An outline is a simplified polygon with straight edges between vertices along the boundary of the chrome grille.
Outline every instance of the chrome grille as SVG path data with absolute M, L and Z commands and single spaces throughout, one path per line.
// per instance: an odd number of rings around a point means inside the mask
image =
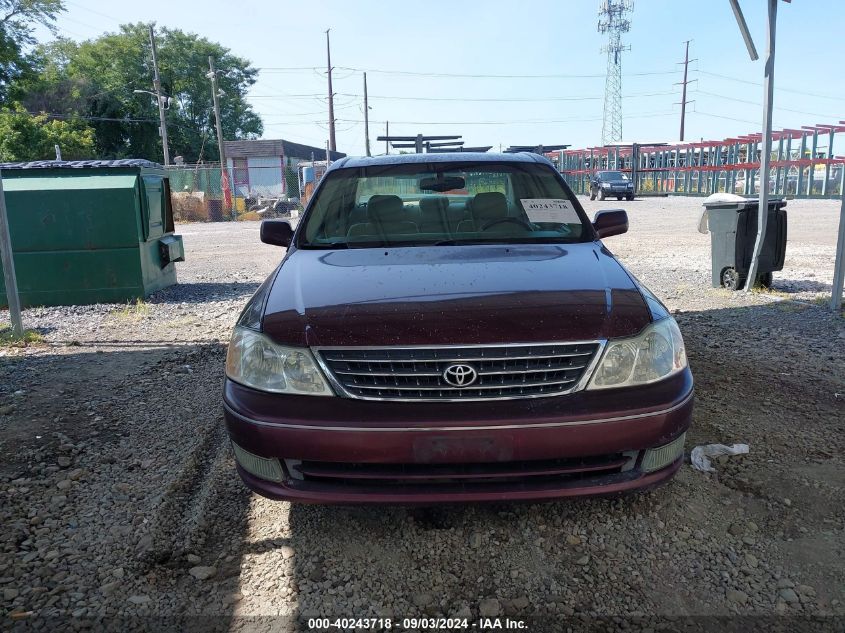
M 375 400 L 477 400 L 539 397 L 564 394 L 574 390 L 597 358 L 600 342 L 589 342 L 491 346 L 347 348 L 319 348 L 315 351 L 333 383 L 344 394 L 350 397 Z M 454 387 L 444 379 L 446 368 L 456 364 L 469 365 L 477 374 L 476 382 L 464 387 Z

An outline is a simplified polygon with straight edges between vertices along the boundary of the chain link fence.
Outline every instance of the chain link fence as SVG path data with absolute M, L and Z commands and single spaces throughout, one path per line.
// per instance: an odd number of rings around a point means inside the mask
M 228 171 L 229 196 L 224 190 L 224 174 L 219 164 L 172 165 L 167 168 L 170 183 L 175 221 L 194 221 L 252 220 L 286 214 L 300 207 L 301 192 L 297 165 L 291 164 L 272 166 L 252 166 L 248 168 L 230 167 Z

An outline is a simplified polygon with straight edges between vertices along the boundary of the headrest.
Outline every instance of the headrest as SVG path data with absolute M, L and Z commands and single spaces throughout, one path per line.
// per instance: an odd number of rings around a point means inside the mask
M 368 215 L 371 221 L 380 222 L 390 222 L 405 221 L 407 217 L 402 199 L 395 195 L 374 195 L 369 198 L 367 205 Z
M 449 203 L 447 198 L 443 196 L 431 196 L 420 198 L 419 203 L 420 211 L 425 215 L 435 215 L 439 216 L 448 206 Z
M 478 222 L 483 222 L 501 218 L 508 216 L 508 209 L 506 197 L 500 192 L 483 192 L 475 195 L 471 201 L 470 207 L 473 218 Z

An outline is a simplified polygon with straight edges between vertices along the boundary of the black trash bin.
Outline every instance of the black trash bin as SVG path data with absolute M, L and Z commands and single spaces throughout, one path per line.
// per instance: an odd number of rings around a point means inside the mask
M 731 290 L 739 290 L 745 285 L 757 234 L 759 199 L 738 199 L 733 201 L 705 201 L 704 205 L 707 211 L 707 223 L 711 238 L 712 287 L 724 287 Z M 758 264 L 757 283 L 767 287 L 771 285 L 773 272 L 782 270 L 784 264 L 787 232 L 786 201 L 781 198 L 769 199 L 766 233 Z

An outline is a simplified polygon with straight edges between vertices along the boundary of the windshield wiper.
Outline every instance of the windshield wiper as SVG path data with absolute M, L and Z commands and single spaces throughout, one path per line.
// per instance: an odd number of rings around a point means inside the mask
M 450 239 L 438 241 L 428 244 L 434 246 L 471 245 L 477 244 L 482 245 L 498 244 L 507 245 L 515 242 L 505 241 L 501 239 L 493 238 L 483 239 L 485 238 L 478 238 L 474 239 Z
M 336 249 L 349 248 L 349 243 L 344 241 L 339 241 L 337 242 L 328 243 L 322 244 L 310 244 L 304 245 L 305 248 L 322 249 L 328 250 L 332 249 Z
M 337 242 L 323 243 L 313 243 L 302 246 L 305 248 L 325 250 L 342 249 L 367 248 L 381 248 L 391 246 L 393 245 L 382 241 L 363 241 L 359 242 L 355 241 L 335 241 Z
M 432 243 L 428 243 L 428 245 L 437 246 L 465 245 L 482 244 L 505 244 L 509 243 L 501 240 L 502 239 L 490 238 L 477 238 L 473 239 L 449 239 L 437 241 Z

